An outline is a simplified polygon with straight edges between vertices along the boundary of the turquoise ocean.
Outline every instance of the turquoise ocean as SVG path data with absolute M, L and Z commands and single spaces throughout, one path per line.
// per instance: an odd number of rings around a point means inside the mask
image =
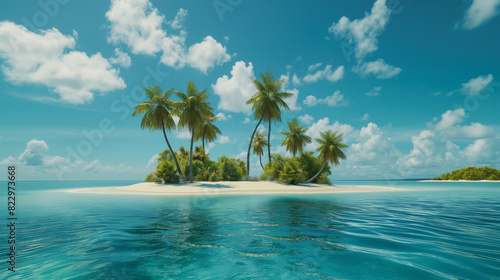
M 5 186 L 0 197 L 4 204 L 3 216 L 4 224 L 0 230 L 0 249 L 2 256 L 0 279 L 144 279 L 148 280 L 163 279 L 500 279 L 500 183 L 457 182 L 377 181 L 335 181 L 339 185 L 369 185 L 390 186 L 407 190 L 390 192 L 307 195 L 264 195 L 178 196 L 174 197 L 135 195 L 86 194 L 65 192 L 63 189 L 130 185 L 138 181 L 18 181 L 16 197 L 16 272 L 7 271 L 8 235 L 7 182 L 0 182 Z

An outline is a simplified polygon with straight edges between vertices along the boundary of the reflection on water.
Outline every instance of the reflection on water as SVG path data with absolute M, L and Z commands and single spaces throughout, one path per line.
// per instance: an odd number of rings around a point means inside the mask
M 154 213 L 145 224 L 126 231 L 139 237 L 135 243 L 136 249 L 150 252 L 141 257 L 140 262 L 147 263 L 149 267 L 163 267 L 163 275 L 176 276 L 180 278 L 199 277 L 202 270 L 208 278 L 216 266 L 218 272 L 233 278 L 248 275 L 248 270 L 253 270 L 260 275 L 274 276 L 293 275 L 301 271 L 307 272 L 317 270 L 326 252 L 344 250 L 337 234 L 344 225 L 336 220 L 336 216 L 343 211 L 343 207 L 331 201 L 316 201 L 289 198 L 264 200 L 252 212 L 245 204 L 237 203 L 230 198 L 214 199 L 209 206 L 201 207 L 192 201 L 180 207 L 166 207 Z M 157 274 L 151 275 L 151 269 L 142 269 L 141 274 L 157 277 L 162 276 Z M 280 266 L 279 270 L 274 269 L 276 265 Z
M 28 191 L 22 195 L 23 202 L 19 209 L 17 273 L 11 274 L 0 270 L 0 279 L 152 279 L 436 279 L 492 279 L 500 275 L 500 190 L 482 188 L 481 192 L 446 190 L 439 192 L 423 192 L 377 193 L 307 196 L 258 196 L 180 197 L 120 196 Z

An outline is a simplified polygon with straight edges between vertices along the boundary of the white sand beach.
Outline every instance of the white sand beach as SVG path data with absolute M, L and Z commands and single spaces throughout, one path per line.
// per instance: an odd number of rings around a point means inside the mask
M 236 181 L 230 182 L 199 182 L 183 184 L 176 184 L 164 185 L 153 183 L 140 183 L 128 186 L 113 187 L 93 188 L 71 189 L 65 191 L 75 193 L 117 194 L 152 195 L 164 195 L 168 196 L 183 195 L 205 195 L 258 194 L 311 194 L 334 193 L 374 192 L 389 191 L 400 191 L 404 189 L 376 186 L 330 186 L 314 184 L 294 185 L 290 185 L 264 181 L 262 182 Z

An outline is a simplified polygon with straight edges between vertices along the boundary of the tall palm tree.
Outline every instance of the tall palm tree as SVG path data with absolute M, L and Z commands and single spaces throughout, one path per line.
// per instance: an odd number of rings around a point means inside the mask
M 214 117 L 213 113 L 213 109 L 210 105 L 210 102 L 207 102 L 208 96 L 205 89 L 198 92 L 197 87 L 193 81 L 189 81 L 186 90 L 186 94 L 176 90 L 175 93 L 181 100 L 175 103 L 177 108 L 173 111 L 179 116 L 178 128 L 181 129 L 187 127 L 191 134 L 190 153 L 190 174 L 189 179 L 192 184 L 193 181 L 193 167 L 192 163 L 193 157 L 193 145 L 195 137 L 195 131 L 202 126 L 204 119 Z
M 320 152 L 319 156 L 324 162 L 319 172 L 306 182 L 308 183 L 312 182 L 323 170 L 327 163 L 328 162 L 338 165 L 339 163 L 339 158 L 346 159 L 344 152 L 340 149 L 347 148 L 349 146 L 343 143 L 343 133 L 337 135 L 337 132 L 332 132 L 330 129 L 325 132 L 320 132 L 321 138 L 314 139 L 321 145 L 315 150 Z
M 204 119 L 200 127 L 196 130 L 195 135 L 195 141 L 202 139 L 202 146 L 204 151 L 205 149 L 205 141 L 209 142 L 208 143 L 212 142 L 217 138 L 217 134 L 221 134 L 221 132 L 217 126 L 212 123 L 216 121 L 220 118 L 218 117 L 209 117 Z
M 250 152 L 253 139 L 254 136 L 258 127 L 262 121 L 269 123 L 268 140 L 268 150 L 269 162 L 271 162 L 270 142 L 271 134 L 271 121 L 281 121 L 281 108 L 288 110 L 290 109 L 284 100 L 284 99 L 293 95 L 292 93 L 284 92 L 280 92 L 285 80 L 274 80 L 274 76 L 271 72 L 267 72 L 264 74 L 260 74 L 261 82 L 254 78 L 253 83 L 258 91 L 245 103 L 248 104 L 252 104 L 252 109 L 254 112 L 254 118 L 259 120 L 253 132 L 251 137 L 247 154 L 247 177 L 248 179 L 249 170 Z
M 150 100 L 147 100 L 135 106 L 135 109 L 132 115 L 135 116 L 144 113 L 141 123 L 141 129 L 149 128 L 151 130 L 162 130 L 166 142 L 176 164 L 178 173 L 183 181 L 185 181 L 185 179 L 179 165 L 176 155 L 171 146 L 167 137 L 166 130 L 170 130 L 175 127 L 175 123 L 172 117 L 172 113 L 175 108 L 175 102 L 169 98 L 173 91 L 173 87 L 162 94 L 162 90 L 157 84 L 143 89 Z
M 261 158 L 264 153 L 264 148 L 268 146 L 268 143 L 266 138 L 265 137 L 264 131 L 255 134 L 255 137 L 252 144 L 253 146 L 253 154 L 259 156 L 260 166 L 261 164 L 262 169 L 264 169 Z
M 288 124 L 289 131 L 280 131 L 280 133 L 286 136 L 281 145 L 286 145 L 286 150 L 292 153 L 295 158 L 296 153 L 299 152 L 301 153 L 303 151 L 303 147 L 308 143 L 311 143 L 311 137 L 304 134 L 308 129 L 303 126 L 299 126 L 298 120 L 295 118 L 293 118 L 292 122 L 287 122 Z

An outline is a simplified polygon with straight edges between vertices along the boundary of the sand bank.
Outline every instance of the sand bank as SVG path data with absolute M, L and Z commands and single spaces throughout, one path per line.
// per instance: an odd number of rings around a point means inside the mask
M 164 185 L 153 183 L 140 183 L 128 186 L 95 188 L 71 189 L 65 191 L 77 193 L 125 194 L 146 195 L 165 195 L 169 196 L 180 195 L 199 195 L 252 194 L 311 194 L 334 193 L 370 192 L 393 191 L 401 191 L 402 189 L 388 187 L 374 186 L 328 186 L 315 184 L 299 185 L 293 185 L 281 184 L 274 182 L 264 182 L 234 181 L 232 182 L 197 182 L 193 183 Z

